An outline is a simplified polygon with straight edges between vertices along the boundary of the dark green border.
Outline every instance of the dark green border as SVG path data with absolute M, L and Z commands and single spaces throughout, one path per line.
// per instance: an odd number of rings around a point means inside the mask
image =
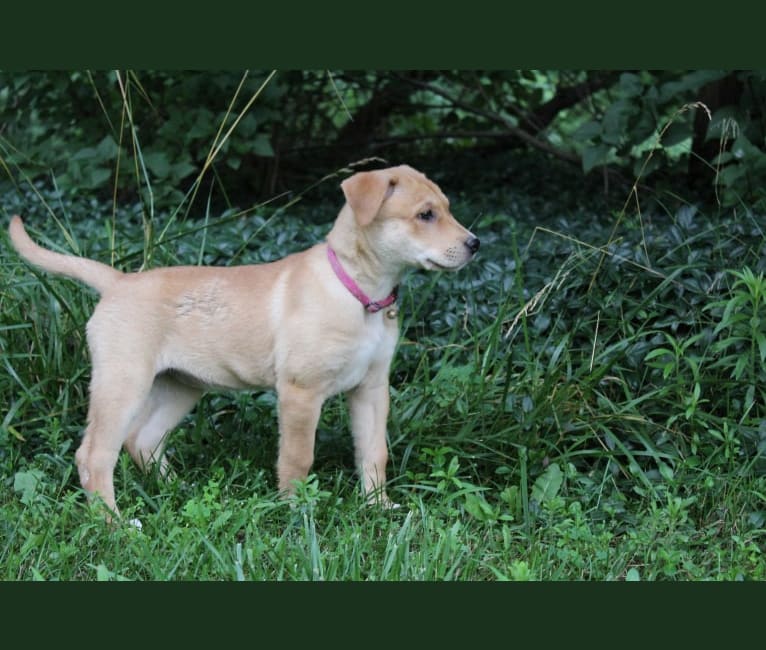
M 543 647 L 579 645 L 586 642 L 589 647 L 616 647 L 628 642 L 663 647 L 736 647 L 749 641 L 758 629 L 766 583 L 753 583 L 261 583 L 251 584 L 195 583 L 81 583 L 77 584 L 1 583 L 0 588 L 7 631 L 32 643 L 49 640 L 59 644 L 66 639 L 77 642 L 84 637 L 97 646 L 118 639 L 137 644 L 171 643 L 174 648 L 192 640 L 197 645 L 226 646 L 229 639 L 241 645 L 284 644 L 294 647 L 327 639 L 342 647 L 350 645 L 453 647 L 458 644 L 479 648 L 498 645 L 513 647 L 523 643 Z
M 502 11 L 498 2 L 460 3 L 451 11 L 442 3 L 387 3 L 375 12 L 365 2 L 330 11 L 327 2 L 304 6 L 293 3 L 215 3 L 200 10 L 166 3 L 92 4 L 58 3 L 50 7 L 10 5 L 4 8 L 4 28 L 0 36 L 0 66 L 7 69 L 109 67 L 162 68 L 380 68 L 652 67 L 661 68 L 758 67 L 764 63 L 763 21 L 753 8 L 731 2 L 711 10 L 698 3 L 568 3 L 560 8 L 548 3 L 507 3 Z M 126 638 L 136 643 L 163 641 L 222 641 L 245 632 L 254 643 L 265 638 L 264 630 L 281 630 L 292 645 L 326 636 L 347 643 L 388 643 L 463 641 L 479 647 L 486 638 L 513 644 L 529 641 L 546 645 L 580 639 L 609 647 L 631 640 L 665 644 L 677 638 L 685 648 L 700 641 L 729 647 L 759 621 L 765 585 L 697 584 L 653 585 L 547 583 L 542 585 L 470 584 L 320 585 L 292 584 L 224 585 L 186 583 L 135 585 L 2 583 L 3 621 L 30 640 L 48 634 L 51 641 L 96 639 Z M 150 620 L 160 625 L 150 630 L 142 624 Z
M 53 68 L 263 68 L 489 68 L 753 68 L 765 63 L 762 11 L 756 4 L 735 0 L 709 8 L 699 2 L 646 0 L 636 5 L 616 2 L 504 3 L 482 0 L 465 3 L 405 2 L 390 0 L 377 6 L 370 3 L 236 3 L 228 1 L 202 4 L 135 1 L 125 4 L 87 2 L 51 3 L 49 7 L 11 2 L 4 10 L 4 29 L 0 31 L 0 67 L 8 69 Z

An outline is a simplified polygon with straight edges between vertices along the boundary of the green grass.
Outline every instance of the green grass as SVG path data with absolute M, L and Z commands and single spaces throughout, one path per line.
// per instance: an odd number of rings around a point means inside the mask
M 355 476 L 347 416 L 342 398 L 328 402 L 319 425 L 314 471 L 291 504 L 277 500 L 273 469 L 276 456 L 276 404 L 271 392 L 209 395 L 170 438 L 170 456 L 179 478 L 169 483 L 142 474 L 124 454 L 116 470 L 117 499 L 125 519 L 140 518 L 144 528 L 107 527 L 85 502 L 72 461 L 85 419 L 89 370 L 83 330 L 96 296 L 74 282 L 33 272 L 10 251 L 5 236 L 0 247 L 0 401 L 0 578 L 11 580 L 159 579 L 164 580 L 550 580 L 765 579 L 766 565 L 762 552 L 766 531 L 765 417 L 766 296 L 764 238 L 758 218 L 745 209 L 726 215 L 684 207 L 613 216 L 596 207 L 572 208 L 517 190 L 459 196 L 454 211 L 483 239 L 480 258 L 458 274 L 410 273 L 401 290 L 403 335 L 392 369 L 392 411 L 389 425 L 391 494 L 403 507 L 389 512 L 364 505 Z M 313 209 L 231 211 L 182 222 L 161 211 L 148 222 L 140 208 L 121 208 L 39 192 L 26 196 L 9 192 L 2 203 L 3 221 L 21 210 L 36 237 L 61 250 L 76 250 L 131 270 L 146 264 L 258 262 L 278 257 L 323 237 L 328 224 L 312 224 Z

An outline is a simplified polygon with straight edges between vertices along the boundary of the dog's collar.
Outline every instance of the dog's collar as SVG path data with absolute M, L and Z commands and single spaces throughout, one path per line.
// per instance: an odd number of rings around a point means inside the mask
M 330 264 L 339 280 L 360 303 L 364 306 L 365 310 L 371 313 L 375 313 L 387 307 L 396 301 L 397 297 L 397 287 L 395 287 L 391 294 L 384 299 L 379 301 L 374 301 L 369 298 L 343 268 L 336 254 L 328 242 L 327 247 L 327 254 Z

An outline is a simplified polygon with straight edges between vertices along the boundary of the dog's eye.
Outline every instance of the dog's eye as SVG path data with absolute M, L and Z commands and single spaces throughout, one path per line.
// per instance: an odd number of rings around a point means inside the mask
M 422 212 L 417 215 L 418 219 L 425 221 L 432 221 L 435 217 L 434 213 L 430 208 L 429 210 Z

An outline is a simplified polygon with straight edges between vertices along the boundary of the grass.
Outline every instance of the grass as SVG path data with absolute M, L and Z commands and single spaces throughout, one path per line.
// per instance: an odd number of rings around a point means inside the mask
M 766 532 L 765 419 L 766 295 L 764 237 L 756 217 L 744 209 L 731 214 L 658 206 L 652 213 L 607 215 L 602 208 L 562 206 L 519 189 L 457 196 L 455 211 L 482 239 L 481 257 L 457 275 L 411 273 L 401 290 L 402 337 L 392 370 L 392 411 L 389 425 L 391 494 L 403 507 L 390 512 L 364 506 L 354 474 L 347 413 L 341 397 L 328 402 L 319 425 L 315 469 L 290 505 L 276 498 L 273 468 L 276 457 L 276 401 L 270 392 L 209 395 L 172 436 L 169 451 L 179 478 L 169 483 L 144 475 L 123 454 L 116 472 L 118 503 L 126 520 L 139 517 L 144 527 L 105 526 L 84 501 L 72 462 L 85 417 L 89 371 L 83 330 L 96 296 L 69 280 L 38 274 L 20 262 L 4 240 L 0 250 L 0 397 L 5 408 L 0 417 L 0 579 L 17 580 L 757 580 L 766 578 L 762 549 Z M 181 221 L 157 210 L 150 229 L 140 208 L 121 208 L 108 220 L 113 207 L 39 190 L 27 196 L 18 191 L 3 197 L 3 218 L 22 210 L 38 239 L 134 270 L 145 264 L 257 262 L 272 259 L 320 239 L 328 228 L 308 208 L 232 210 Z

